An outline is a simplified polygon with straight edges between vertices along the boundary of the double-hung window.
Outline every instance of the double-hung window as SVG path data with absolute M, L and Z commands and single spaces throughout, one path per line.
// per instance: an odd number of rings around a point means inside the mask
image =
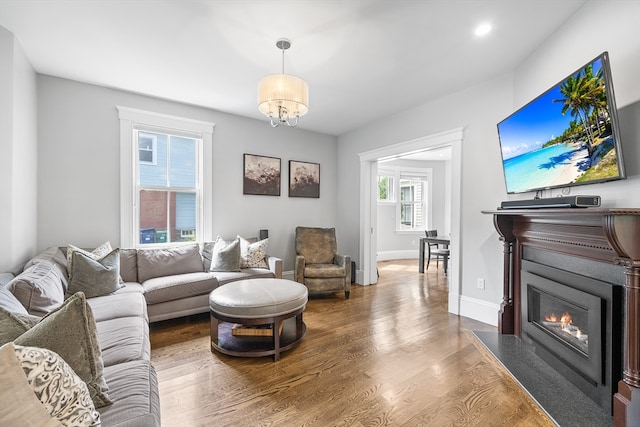
M 188 242 L 210 240 L 212 194 L 211 175 L 211 148 L 213 124 L 209 123 L 118 107 L 121 125 L 121 247 L 160 246 Z
M 378 201 L 383 202 L 395 202 L 395 172 L 386 170 L 378 170 Z
M 379 204 L 396 204 L 396 233 L 411 233 L 418 232 L 423 233 L 429 226 L 431 211 L 431 195 L 430 191 L 432 168 L 419 168 L 385 164 L 385 169 L 379 169 L 377 179 L 378 187 L 377 199 Z

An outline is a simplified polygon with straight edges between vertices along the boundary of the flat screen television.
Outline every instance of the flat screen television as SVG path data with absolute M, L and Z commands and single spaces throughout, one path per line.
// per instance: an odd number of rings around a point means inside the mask
M 594 59 L 497 124 L 507 193 L 519 193 L 624 179 L 625 175 L 620 141 L 616 107 L 609 63 L 608 53 L 604 52 Z

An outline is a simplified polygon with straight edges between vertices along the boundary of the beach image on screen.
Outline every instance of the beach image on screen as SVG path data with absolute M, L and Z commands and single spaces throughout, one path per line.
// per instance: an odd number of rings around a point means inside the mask
M 581 183 L 614 179 L 620 177 L 616 146 L 612 130 L 612 119 L 608 105 L 602 62 L 600 57 L 589 64 L 510 116 L 498 125 L 507 192 L 514 193 Z

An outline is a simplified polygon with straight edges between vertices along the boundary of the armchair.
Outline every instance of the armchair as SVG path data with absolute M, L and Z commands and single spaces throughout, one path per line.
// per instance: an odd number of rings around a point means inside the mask
M 294 270 L 296 281 L 305 285 L 310 293 L 344 291 L 345 299 L 349 299 L 351 284 L 351 261 L 349 256 L 337 254 L 337 243 L 335 233 L 335 228 L 323 228 L 297 227 L 295 239 L 296 255 Z

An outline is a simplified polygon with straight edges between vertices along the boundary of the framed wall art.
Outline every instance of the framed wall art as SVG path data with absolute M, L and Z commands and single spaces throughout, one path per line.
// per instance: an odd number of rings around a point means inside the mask
M 279 158 L 248 154 L 244 154 L 243 169 L 243 194 L 258 195 L 280 196 L 281 176 L 281 159 Z
M 289 197 L 298 197 L 319 198 L 320 188 L 320 164 L 291 160 L 289 162 Z

